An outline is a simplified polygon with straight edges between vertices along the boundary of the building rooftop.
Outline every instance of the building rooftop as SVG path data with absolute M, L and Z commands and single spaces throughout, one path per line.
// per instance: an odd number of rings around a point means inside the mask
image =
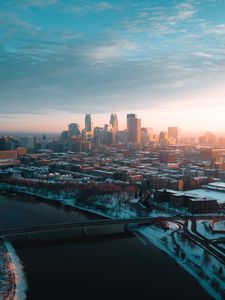
M 206 189 L 196 189 L 194 190 L 185 191 L 184 194 L 184 195 L 197 198 L 205 198 L 217 200 L 218 203 L 225 203 L 225 193 L 218 191 L 214 191 Z
M 206 198 L 198 197 L 200 198 L 190 198 L 189 201 L 195 202 L 204 201 L 202 202 L 210 201 L 208 202 L 213 201 L 218 201 L 216 199 Z
M 214 183 L 209 183 L 208 185 L 213 187 L 224 188 L 225 190 L 225 182 L 212 182 Z

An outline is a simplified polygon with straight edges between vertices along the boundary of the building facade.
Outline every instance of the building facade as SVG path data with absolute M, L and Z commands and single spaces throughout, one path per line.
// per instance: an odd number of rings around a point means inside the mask
M 127 128 L 128 138 L 128 142 L 139 144 L 141 144 L 141 119 L 138 119 L 136 115 L 137 114 L 128 114 L 127 117 Z

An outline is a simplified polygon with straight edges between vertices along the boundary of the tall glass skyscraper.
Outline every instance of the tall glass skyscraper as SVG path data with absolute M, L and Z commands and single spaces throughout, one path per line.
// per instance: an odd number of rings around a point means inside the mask
M 138 119 L 136 116 L 136 114 L 128 114 L 127 117 L 127 126 L 128 138 L 128 142 L 137 143 L 137 144 L 141 144 L 141 119 Z

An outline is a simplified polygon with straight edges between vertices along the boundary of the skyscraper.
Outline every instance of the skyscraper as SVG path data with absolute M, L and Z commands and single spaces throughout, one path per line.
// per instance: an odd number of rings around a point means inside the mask
M 168 138 L 171 139 L 171 138 L 175 140 L 176 143 L 178 143 L 179 139 L 179 131 L 178 127 L 168 127 Z
M 92 132 L 92 127 L 91 114 L 86 114 L 85 119 L 85 128 L 86 132 Z
M 114 113 L 112 113 L 110 117 L 110 124 L 115 132 L 119 131 L 118 130 L 118 119 L 116 114 Z
M 163 148 L 167 147 L 168 143 L 168 135 L 166 131 L 161 131 L 159 135 L 159 144 L 161 148 Z
M 115 143 L 115 140 L 116 134 L 118 131 L 118 119 L 116 114 L 114 113 L 112 113 L 110 117 L 110 122 L 109 122 L 111 126 L 110 130 L 112 134 L 112 142 Z
M 79 125 L 76 123 L 72 123 L 68 125 L 68 129 L 69 135 L 70 137 L 75 136 L 81 135 L 80 134 Z
M 147 145 L 149 142 L 153 140 L 153 129 L 151 128 L 150 128 L 145 127 L 141 128 L 141 137 L 142 143 L 143 145 Z
M 141 119 L 138 119 L 136 116 L 136 114 L 128 114 L 127 117 L 127 126 L 128 138 L 128 142 L 137 143 L 137 144 L 141 144 Z

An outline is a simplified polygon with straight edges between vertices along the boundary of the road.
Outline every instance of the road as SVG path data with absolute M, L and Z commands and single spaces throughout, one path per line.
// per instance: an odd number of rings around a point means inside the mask
M 202 235 L 197 231 L 196 224 L 196 219 L 191 219 L 189 222 L 191 222 L 191 229 L 189 225 L 188 227 L 188 221 L 185 221 L 185 223 L 183 227 L 183 230 L 188 238 L 193 241 L 201 247 L 206 250 L 213 256 L 222 263 L 225 264 L 225 260 L 224 249 L 223 251 L 214 245 L 213 244 L 211 240 Z
M 46 225 L 37 226 L 29 227 L 11 228 L 11 229 L 0 230 L 0 235 L 5 237 L 10 236 L 15 236 L 23 234 L 29 234 L 34 233 L 51 231 L 67 229 L 83 229 L 93 227 L 103 226 L 110 225 L 118 225 L 120 224 L 125 225 L 140 224 L 138 225 L 145 224 L 153 224 L 158 222 L 182 220 L 186 221 L 194 217 L 186 216 L 172 216 L 170 217 L 143 217 L 139 218 L 121 219 L 92 220 L 90 221 L 70 223 L 62 223 Z M 199 216 L 195 217 L 195 220 L 202 219 L 208 220 L 212 219 L 212 215 Z

